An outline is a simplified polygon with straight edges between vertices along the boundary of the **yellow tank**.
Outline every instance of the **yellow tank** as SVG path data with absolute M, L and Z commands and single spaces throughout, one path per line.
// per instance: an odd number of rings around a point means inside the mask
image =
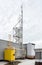
M 6 48 L 4 51 L 4 60 L 13 61 L 15 60 L 15 49 L 8 48 L 10 49 Z

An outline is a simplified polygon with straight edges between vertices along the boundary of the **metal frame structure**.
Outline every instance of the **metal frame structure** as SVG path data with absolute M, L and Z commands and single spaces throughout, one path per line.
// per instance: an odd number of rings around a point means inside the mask
M 23 39 L 23 6 L 21 6 L 21 14 L 18 22 L 13 28 L 13 40 L 15 40 L 15 43 L 19 43 L 21 46 L 22 49 Z M 16 26 L 19 24 L 19 27 Z

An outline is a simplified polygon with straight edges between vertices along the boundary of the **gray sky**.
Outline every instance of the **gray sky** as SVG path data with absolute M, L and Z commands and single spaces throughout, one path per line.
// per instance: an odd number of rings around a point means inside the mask
M 42 44 L 42 0 L 21 0 L 23 1 L 19 0 L 0 0 L 0 39 L 3 39 L 7 40 L 8 38 L 8 34 L 11 33 L 12 35 L 12 29 L 14 25 L 18 22 L 18 18 L 21 11 L 21 7 L 20 9 L 22 2 L 23 4 L 23 19 L 24 25 L 23 23 L 24 27 L 23 34 L 24 38 L 24 42 L 33 42 L 37 44 L 36 47 L 37 47 L 41 46 L 39 47 L 42 47 L 41 42 Z M 39 43 L 41 44 L 38 44 Z M 38 46 L 37 46 L 37 45 L 38 45 Z

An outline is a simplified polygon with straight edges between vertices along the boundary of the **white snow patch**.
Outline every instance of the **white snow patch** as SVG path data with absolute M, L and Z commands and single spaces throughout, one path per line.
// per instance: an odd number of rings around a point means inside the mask
M 22 60 L 22 63 L 17 64 L 19 65 L 35 65 L 35 60 Z

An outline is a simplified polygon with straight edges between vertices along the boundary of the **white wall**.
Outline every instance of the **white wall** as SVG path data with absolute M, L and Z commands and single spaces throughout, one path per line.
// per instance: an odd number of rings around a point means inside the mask
M 32 45 L 30 42 L 28 45 L 27 43 L 27 57 L 28 55 L 31 56 L 35 56 L 35 50 L 34 52 L 35 46 L 36 45 Z

